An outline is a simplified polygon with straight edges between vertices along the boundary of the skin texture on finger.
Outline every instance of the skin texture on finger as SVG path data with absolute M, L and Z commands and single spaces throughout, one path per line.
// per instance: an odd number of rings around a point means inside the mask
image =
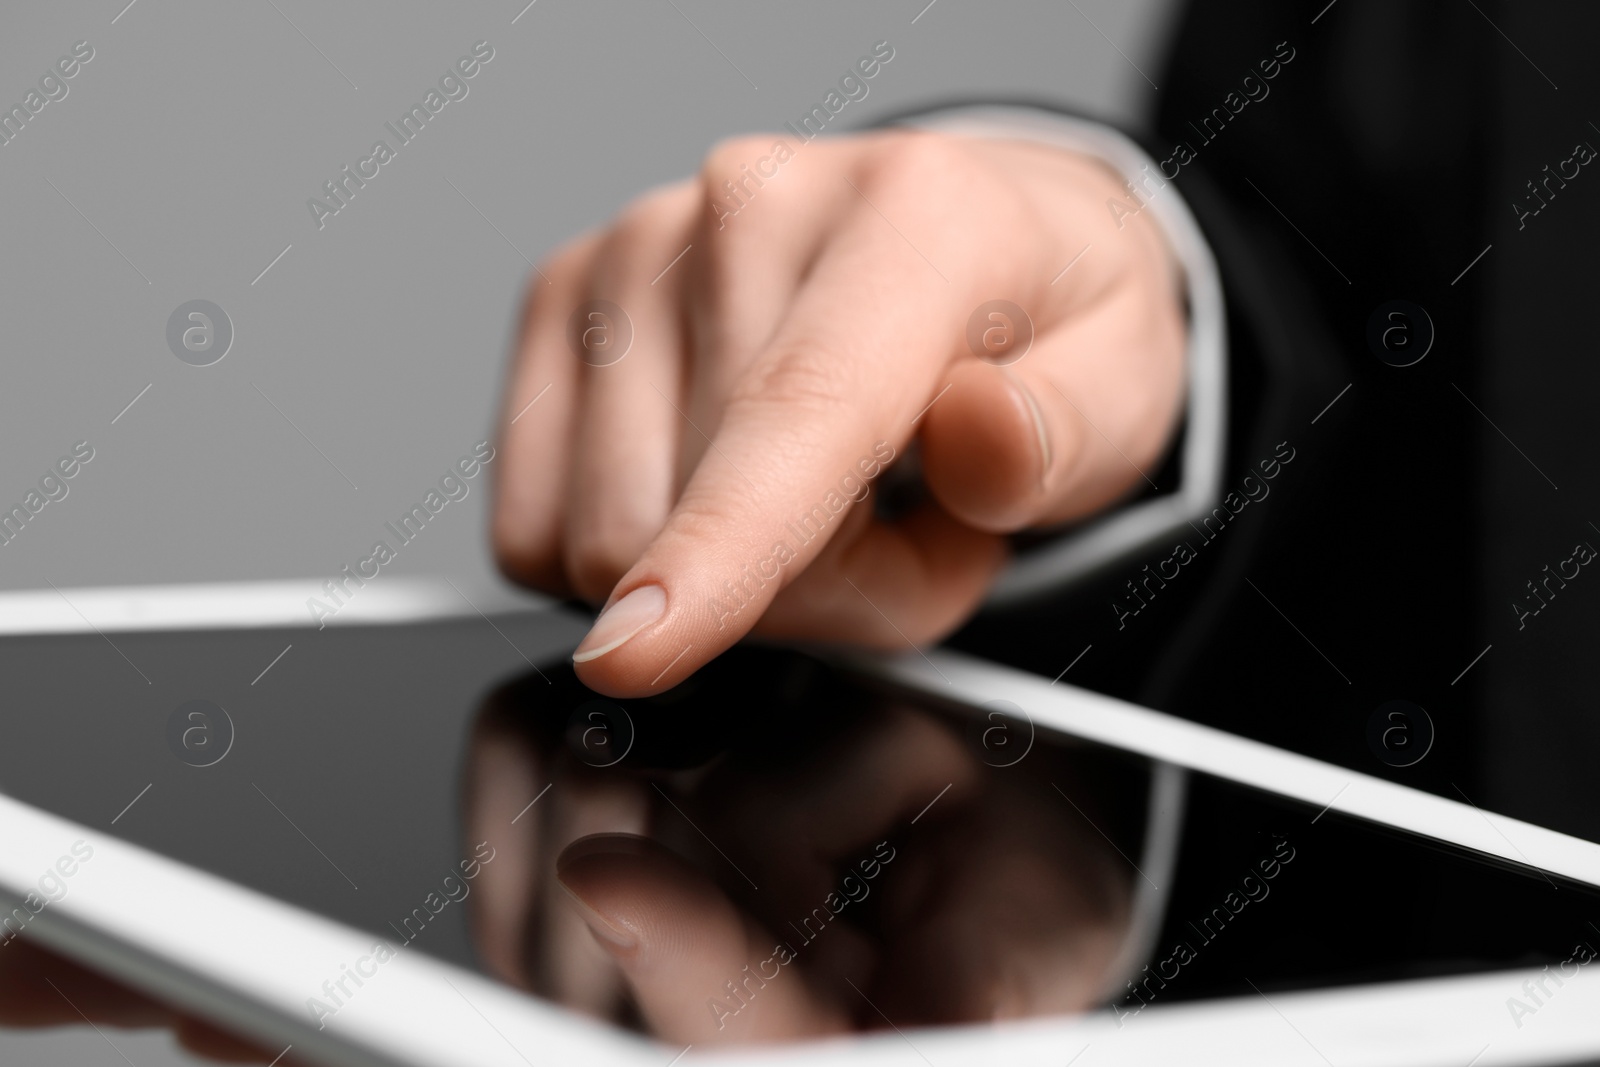
M 567 469 L 582 383 L 580 364 L 567 342 L 568 318 L 582 300 L 601 238 L 590 234 L 567 245 L 548 261 L 543 273 L 551 278 L 548 284 L 536 275 L 530 282 L 498 431 L 500 461 L 494 465 L 494 502 L 491 521 L 491 537 L 498 565 L 511 578 L 557 595 L 570 595 L 561 553 Z
M 564 536 L 565 567 L 571 588 L 590 602 L 601 603 L 663 525 L 677 494 L 677 458 L 681 439 L 686 330 L 682 308 L 686 275 L 681 262 L 667 269 L 688 244 L 702 207 L 694 183 L 680 183 L 652 193 L 631 205 L 605 239 L 593 261 L 587 300 L 606 300 L 619 306 L 628 320 L 631 347 L 614 363 L 606 353 L 578 360 L 583 383 L 568 465 Z
M 663 1040 L 704 1045 L 812 1037 L 846 1030 L 846 1012 L 819 996 L 796 961 L 783 963 L 773 957 L 779 940 L 747 919 L 715 884 L 663 847 L 642 838 L 603 835 L 575 843 L 560 857 L 559 876 L 575 915 L 579 915 L 623 971 L 640 1012 L 653 1034 Z
M 771 559 L 793 521 L 820 505 L 836 517 L 849 503 L 839 489 L 864 463 L 887 448 L 902 450 L 941 370 L 951 337 L 960 333 L 971 294 L 1028 269 L 1025 258 L 980 267 L 976 253 L 985 216 L 1019 211 L 999 182 L 936 141 L 907 140 L 895 171 L 860 175 L 858 211 L 822 254 L 769 348 L 741 381 L 714 440 L 663 531 L 619 584 L 612 603 L 642 587 L 653 586 L 651 612 L 626 612 L 626 629 L 601 621 L 576 657 L 580 677 L 591 687 L 616 696 L 654 692 L 674 684 L 748 631 L 783 585 L 813 560 L 838 526 L 794 547 L 775 580 L 748 589 L 748 608 L 733 613 L 723 599 L 751 563 Z M 975 226 L 950 227 L 934 204 L 974 203 Z M 902 209 L 892 225 L 871 201 L 874 196 Z M 930 200 L 919 189 L 929 183 L 937 186 Z
M 687 291 L 691 352 L 685 414 L 697 429 L 685 435 L 680 456 L 680 488 L 702 460 L 721 422 L 723 411 L 740 378 L 770 341 L 837 218 L 855 194 L 837 178 L 840 162 L 861 155 L 872 137 L 810 143 L 797 150 L 793 141 L 764 134 L 722 142 L 708 155 L 699 177 L 707 200 L 692 260 L 685 261 L 692 283 Z M 774 145 L 778 142 L 794 153 L 778 167 Z

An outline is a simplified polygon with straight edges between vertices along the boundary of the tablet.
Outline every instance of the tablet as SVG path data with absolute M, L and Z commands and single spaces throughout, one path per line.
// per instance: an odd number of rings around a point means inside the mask
M 741 645 L 673 691 L 638 702 L 603 699 L 579 684 L 566 661 L 588 620 L 434 583 L 398 583 L 335 626 L 290 625 L 291 584 L 12 595 L 0 660 L 11 710 L 0 758 L 0 947 L 23 941 L 66 955 L 275 1049 L 327 1064 L 783 1062 L 1105 1064 L 1222 1058 L 1241 1063 L 1555 1063 L 1600 1055 L 1600 987 L 1587 968 L 1600 948 L 1600 847 L 1094 693 L 943 650 L 887 658 Z

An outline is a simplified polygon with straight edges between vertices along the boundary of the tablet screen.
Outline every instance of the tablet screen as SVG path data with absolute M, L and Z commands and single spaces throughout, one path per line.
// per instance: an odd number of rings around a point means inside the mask
M 382 627 L 27 637 L 0 644 L 12 713 L 0 755 L 0 789 L 16 798 L 368 932 L 395 952 L 418 952 L 481 970 L 534 995 L 675 1041 L 731 1034 L 750 1039 L 1108 1009 L 1127 1025 L 1152 1004 L 1532 965 L 1559 975 L 1588 963 L 1600 941 L 1592 890 L 1201 775 L 1153 818 L 1150 768 L 1141 757 L 1036 730 L 1003 706 L 958 710 L 863 684 L 802 652 L 739 647 L 676 689 L 649 700 L 611 701 L 582 687 L 565 661 L 583 620 L 553 613 Z M 364 988 L 340 973 L 306 995 L 309 1021 L 330 1018 Z M 1147 838 L 1165 824 L 1177 846 L 1165 859 Z M 27 936 L 25 910 L 6 913 L 4 936 Z M 155 922 L 182 922 L 179 898 Z M 1539 995 L 1509 991 L 1531 1012 Z

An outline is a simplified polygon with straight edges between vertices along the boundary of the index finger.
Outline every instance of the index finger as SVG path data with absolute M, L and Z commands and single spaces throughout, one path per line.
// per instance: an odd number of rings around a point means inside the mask
M 780 590 L 813 561 L 914 433 L 914 420 L 931 398 L 977 294 L 991 289 L 1027 293 L 1040 273 L 1027 247 L 984 260 L 981 237 L 999 227 L 1016 233 L 1019 204 L 994 194 L 981 167 L 934 139 L 911 138 L 893 160 L 846 176 L 846 219 L 819 255 L 772 340 L 739 383 L 718 427 L 700 427 L 710 444 L 661 532 L 618 583 L 602 615 L 573 657 L 585 684 L 613 696 L 642 695 L 671 687 L 749 632 Z M 951 226 L 949 204 L 967 204 L 973 217 Z

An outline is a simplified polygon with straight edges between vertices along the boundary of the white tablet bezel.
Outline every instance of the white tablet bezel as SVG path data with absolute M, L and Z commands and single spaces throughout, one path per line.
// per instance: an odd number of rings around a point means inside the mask
M 443 1067 L 576 1062 L 663 1067 L 682 1052 L 588 1020 L 462 969 L 424 956 L 404 954 L 382 966 L 381 979 L 317 1030 L 304 1003 L 330 974 L 371 951 L 371 936 L 0 794 L 0 894 L 18 899 L 79 840 L 94 848 L 94 859 L 78 867 L 66 895 L 42 908 L 24 936 L 272 1047 L 293 1046 L 301 1055 L 349 1067 Z M 1527 1019 L 1506 1010 L 1541 973 L 1510 971 L 1147 1008 L 1124 1026 L 1108 1012 L 983 1026 L 940 1028 L 719 1052 L 689 1049 L 684 1058 L 758 1064 L 960 1065 L 999 1062 L 1023 1065 L 1202 1062 L 1261 1065 L 1387 1063 L 1462 1065 L 1568 1061 L 1600 1055 L 1600 979 L 1572 975 Z M 1227 734 L 1144 708 L 946 651 L 889 659 L 853 658 L 852 667 L 889 682 L 976 706 L 1000 698 L 1022 707 L 1037 727 L 1128 749 L 1163 763 L 1202 772 L 1590 884 L 1600 884 L 1600 846 Z M 305 625 L 304 600 L 319 588 L 309 581 L 0 594 L 0 630 L 12 634 Z M 466 589 L 446 581 L 398 580 L 338 625 L 388 623 L 513 610 L 546 603 L 499 587 Z

